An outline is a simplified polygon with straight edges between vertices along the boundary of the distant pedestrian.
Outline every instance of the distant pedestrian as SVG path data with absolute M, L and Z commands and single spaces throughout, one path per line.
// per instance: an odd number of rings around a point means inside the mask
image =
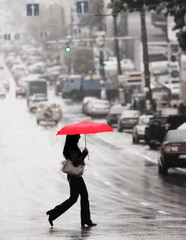
M 98 225 L 94 223 L 93 223 L 90 216 L 89 202 L 87 189 L 84 181 L 82 177 L 70 175 L 71 174 L 67 174 L 67 179 L 69 183 L 70 187 L 70 197 L 65 201 L 61 204 L 56 206 L 55 208 L 50 210 L 45 214 L 50 215 L 48 219 L 51 226 L 53 226 L 53 221 L 58 217 L 65 212 L 74 204 L 75 204 L 78 199 L 78 198 L 80 194 L 81 200 L 80 198 L 81 212 L 81 224 L 83 228 L 87 224 L 89 227 L 94 226 Z M 63 154 L 66 160 L 71 160 L 74 166 L 78 166 L 80 164 L 85 165 L 84 158 L 88 155 L 88 151 L 86 148 L 81 152 L 78 146 L 78 142 L 80 138 L 80 137 L 79 133 L 78 135 L 67 135 L 65 145 L 63 150 Z

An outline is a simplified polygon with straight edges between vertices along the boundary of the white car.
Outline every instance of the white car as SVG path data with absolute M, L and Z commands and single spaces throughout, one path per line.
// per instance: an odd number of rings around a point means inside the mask
M 60 105 L 58 104 L 46 101 L 44 102 L 40 102 L 36 111 L 36 117 L 38 125 L 41 121 L 51 122 L 55 122 L 57 124 L 61 118 L 62 116 L 62 110 Z
M 91 96 L 86 96 L 88 97 L 84 97 L 82 101 L 82 111 L 85 115 L 86 113 L 86 106 L 88 102 L 89 101 L 93 99 L 98 99 L 98 98 Z
M 151 117 L 152 119 L 153 115 L 141 115 L 138 120 L 137 124 L 135 126 L 134 124 L 132 138 L 133 139 L 133 143 L 137 144 L 140 142 L 138 141 L 145 138 L 145 129 L 147 126 L 150 120 Z
M 85 113 L 88 115 L 92 115 L 90 116 L 97 115 L 105 115 L 105 116 L 109 113 L 110 105 L 109 101 L 108 100 L 96 99 L 89 99 L 85 107 Z
M 46 94 L 42 94 L 38 93 L 40 94 L 33 94 L 32 98 L 29 102 L 29 103 L 28 107 L 29 105 L 29 110 L 32 111 L 36 110 L 41 101 L 46 101 L 48 100 Z
M 179 97 L 180 91 L 180 82 L 178 78 L 174 78 L 170 79 L 166 81 L 165 82 L 163 85 L 171 90 L 172 95 L 178 95 Z

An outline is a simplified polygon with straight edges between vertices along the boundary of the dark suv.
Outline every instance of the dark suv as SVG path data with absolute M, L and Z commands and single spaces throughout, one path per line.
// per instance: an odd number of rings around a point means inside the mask
M 169 130 L 173 130 L 175 129 L 183 123 L 186 122 L 186 115 L 171 115 L 167 116 L 156 116 L 150 119 L 149 123 L 145 130 L 145 140 L 151 149 L 155 149 L 159 147 L 162 143 L 165 136 L 168 131 Z

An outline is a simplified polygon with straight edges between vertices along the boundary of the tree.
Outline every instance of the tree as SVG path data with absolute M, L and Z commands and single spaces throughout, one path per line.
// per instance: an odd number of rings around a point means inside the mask
M 185 20 L 186 14 L 186 2 L 182 0 L 178 0 L 174 1 L 164 1 L 164 6 L 165 6 L 167 10 L 167 14 L 169 14 L 174 17 L 175 25 L 173 29 L 174 30 L 179 29 L 177 30 L 181 30 L 177 33 L 177 36 L 179 44 L 183 51 L 186 51 L 186 18 Z
M 94 66 L 93 55 L 93 51 L 89 49 L 85 49 L 77 47 L 76 49 L 74 46 L 71 53 L 67 53 L 65 56 L 65 62 L 69 70 L 69 75 L 72 67 L 73 67 L 74 71 L 75 74 L 80 74 L 84 73 L 86 74 L 90 72 L 88 71 L 94 72 Z

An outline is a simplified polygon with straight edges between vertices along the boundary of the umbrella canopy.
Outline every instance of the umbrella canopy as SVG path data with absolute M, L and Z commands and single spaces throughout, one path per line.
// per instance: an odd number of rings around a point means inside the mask
M 56 135 L 67 135 L 84 134 L 93 134 L 103 132 L 113 132 L 113 128 L 108 125 L 109 124 L 103 123 L 98 123 L 86 121 L 82 121 L 82 122 L 70 125 L 68 125 L 64 127 L 60 130 L 58 131 Z

